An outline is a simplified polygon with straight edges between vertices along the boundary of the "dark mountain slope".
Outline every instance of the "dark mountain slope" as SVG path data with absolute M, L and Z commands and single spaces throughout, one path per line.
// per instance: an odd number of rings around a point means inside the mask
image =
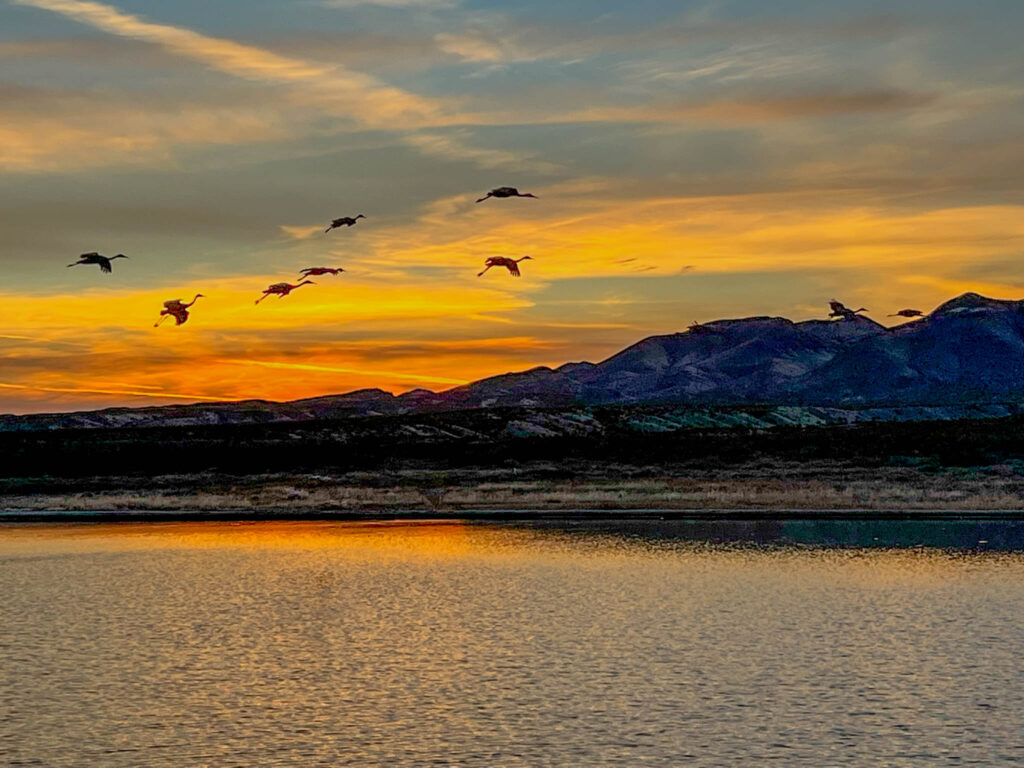
M 829 393 L 832 401 L 846 404 L 869 403 L 949 403 L 1020 399 L 1024 394 L 1024 302 L 997 301 L 974 294 L 966 294 L 939 307 L 927 317 L 852 346 L 832 360 L 802 386 L 803 400 Z
M 833 359 L 843 347 L 863 338 L 886 334 L 885 328 L 866 318 L 830 323 L 819 322 L 795 323 L 782 318 L 756 317 L 742 320 L 727 320 L 708 323 L 690 332 L 646 339 L 601 363 L 581 377 L 585 383 L 584 400 L 595 402 L 693 401 L 708 402 L 770 402 L 786 396 L 793 384 Z

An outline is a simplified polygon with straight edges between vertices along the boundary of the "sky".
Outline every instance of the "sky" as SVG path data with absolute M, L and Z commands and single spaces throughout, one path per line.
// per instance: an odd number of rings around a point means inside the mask
M 691 322 L 745 316 L 823 317 L 833 296 L 879 320 L 905 306 L 927 310 L 968 289 L 999 298 L 1024 298 L 1024 60 L 1018 52 L 1024 5 L 1016 0 L 887 0 L 699 0 L 580 0 L 503 2 L 470 0 L 0 0 L 0 304 L 0 412 L 22 413 L 225 399 L 296 399 L 363 388 L 443 390 L 491 374 L 580 360 L 599 361 L 645 336 L 684 330 Z M 346 272 L 255 306 L 263 288 L 313 266 L 342 266 Z M 164 301 L 203 293 L 186 325 L 153 327 Z M 87 251 L 127 254 L 108 276 L 92 266 L 65 267 Z M 496 269 L 477 277 L 487 256 L 527 256 L 520 279 Z M 539 198 L 473 201 L 491 188 L 507 184 Z M 355 227 L 322 232 L 332 217 L 366 215 Z

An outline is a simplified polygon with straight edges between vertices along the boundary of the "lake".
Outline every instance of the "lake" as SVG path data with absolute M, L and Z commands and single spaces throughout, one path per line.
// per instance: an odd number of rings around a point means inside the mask
M 607 521 L 490 524 L 447 522 L 329 522 L 58 524 L 0 525 L 0 765 L 83 766 L 668 766 L 1009 765 L 1024 760 L 1024 522 L 776 521 L 753 522 Z

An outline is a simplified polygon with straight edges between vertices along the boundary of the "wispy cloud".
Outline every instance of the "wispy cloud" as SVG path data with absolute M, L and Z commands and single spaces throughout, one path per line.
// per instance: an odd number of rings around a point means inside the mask
M 540 324 L 544 327 L 553 328 L 576 329 L 595 329 L 599 330 L 624 329 L 634 327 L 626 323 L 611 323 L 593 322 L 589 323 L 585 322 L 574 323 L 570 322 L 555 322 L 553 323 L 546 323 Z
M 164 392 L 142 391 L 138 389 L 114 389 L 83 387 L 60 387 L 19 384 L 0 382 L 0 388 L 6 389 L 67 394 L 92 394 L 155 398 L 164 400 L 169 399 L 179 399 L 193 401 L 229 401 L 233 398 L 225 398 L 208 395 Z
M 280 225 L 280 229 L 290 238 L 296 240 L 305 240 L 310 238 L 317 234 L 323 234 L 325 227 L 319 224 L 313 225 Z
M 469 62 L 492 63 L 502 63 L 535 60 L 543 55 L 536 50 L 519 45 L 513 37 L 503 36 L 476 30 L 457 32 L 445 32 L 436 34 L 434 40 L 441 51 Z
M 409 380 L 421 382 L 460 385 L 468 383 L 467 380 L 421 374 L 416 374 L 376 370 L 372 370 L 294 363 L 253 360 L 225 359 L 217 362 L 234 365 L 254 366 L 268 368 L 327 373 L 338 373 L 379 378 Z
M 486 116 L 461 115 L 451 105 L 382 83 L 372 76 L 353 71 L 338 64 L 326 64 L 278 54 L 267 49 L 199 33 L 189 29 L 148 21 L 109 5 L 89 0 L 10 0 L 15 4 L 43 9 L 115 35 L 156 45 L 171 53 L 239 78 L 283 86 L 297 106 L 315 108 L 364 128 L 402 131 L 402 142 L 429 155 L 451 159 L 467 160 L 484 168 L 521 167 L 525 163 L 536 172 L 553 172 L 555 167 L 519 153 L 468 146 L 455 136 L 419 135 L 414 131 L 431 127 L 461 124 L 483 124 L 494 121 Z M 44 133 L 57 145 L 98 150 L 98 157 L 125 144 L 124 136 L 104 137 L 102 133 L 85 133 L 71 124 L 50 126 Z M 53 157 L 53 147 L 40 147 L 29 140 L 39 132 L 8 129 L 3 137 L 14 149 L 6 149 L 5 164 L 14 168 L 39 166 L 39 156 Z M 132 149 L 156 142 L 149 133 L 132 136 Z
M 262 48 L 202 34 L 185 28 L 151 22 L 108 5 L 88 0 L 10 0 L 15 4 L 47 10 L 112 34 L 152 43 L 180 56 L 203 63 L 219 71 L 246 79 L 292 86 L 298 98 L 315 101 L 321 107 L 370 127 L 382 128 L 393 127 L 395 120 L 414 118 L 428 122 L 436 122 L 442 109 L 439 103 L 382 83 L 368 75 L 351 71 L 339 65 L 327 65 L 278 54 Z
M 462 29 L 447 30 L 435 34 L 434 40 L 440 50 L 469 62 L 496 64 L 550 59 L 577 60 L 609 53 L 618 55 L 639 52 L 659 58 L 664 54 L 678 66 L 681 61 L 694 61 L 694 48 L 708 43 L 716 49 L 708 63 L 687 67 L 688 71 L 709 66 L 732 73 L 747 69 L 754 61 L 767 68 L 775 67 L 773 60 L 789 60 L 789 51 L 857 39 L 889 40 L 907 32 L 908 24 L 896 16 L 872 15 L 844 20 L 818 22 L 792 18 L 745 18 L 729 20 L 697 19 L 691 13 L 654 25 L 625 25 L 619 30 L 603 24 L 549 23 L 542 26 L 516 23 L 496 12 L 486 15 L 486 22 Z M 680 56 L 680 46 L 687 46 L 686 55 Z M 697 49 L 697 61 L 705 56 Z
M 420 96 L 339 64 L 320 62 L 148 20 L 94 0 L 10 0 L 15 4 L 46 10 L 125 39 L 139 41 L 223 73 L 281 89 L 264 96 L 259 106 L 175 105 L 176 111 L 154 104 L 141 111 L 131 101 L 112 105 L 107 97 L 101 109 L 77 99 L 42 113 L 9 106 L 26 99 L 5 100 L 0 130 L 0 168 L 17 171 L 73 170 L 108 164 L 165 164 L 171 161 L 170 148 L 183 144 L 200 145 L 252 143 L 287 139 L 303 133 L 365 128 L 399 133 L 399 141 L 425 155 L 454 162 L 467 162 L 485 169 L 507 169 L 553 175 L 563 169 L 532 151 L 477 146 L 464 131 L 438 132 L 442 128 L 494 125 L 530 125 L 603 122 L 684 124 L 696 121 L 724 125 L 745 124 L 836 115 L 914 110 L 931 105 L 936 96 L 895 88 L 878 88 L 817 91 L 776 89 L 776 93 L 715 94 L 669 102 L 653 99 L 644 104 L 619 105 L 604 98 L 588 101 L 584 93 L 557 105 L 524 104 L 509 109 L 507 101 L 491 109 L 480 99 L 459 102 Z M 470 30 L 439 33 L 434 41 L 442 49 L 470 61 L 488 63 L 535 58 L 541 54 L 520 41 L 521 34 L 507 35 Z M 323 115 L 337 120 L 325 130 Z
M 491 169 L 505 169 L 543 174 L 553 174 L 564 170 L 556 164 L 537 159 L 536 153 L 531 152 L 475 147 L 464 142 L 461 137 L 434 133 L 415 133 L 405 137 L 405 142 L 425 154 L 463 162 L 470 162 L 482 168 Z
M 459 0 L 321 0 L 320 4 L 326 7 L 347 8 L 362 6 L 375 6 L 406 9 L 413 8 L 436 9 L 456 7 L 460 4 Z
M 671 103 L 653 101 L 641 106 L 600 106 L 567 111 L 548 117 L 553 122 L 681 123 L 697 121 L 714 124 L 741 125 L 785 120 L 837 116 L 849 114 L 909 111 L 932 105 L 939 97 L 934 93 L 922 93 L 890 88 L 859 90 L 778 90 L 773 93 L 749 93 L 682 100 Z
M 137 103 L 117 102 L 97 94 L 65 95 L 66 103 L 59 103 L 61 92 L 50 92 L 42 102 L 34 104 L 18 100 L 0 102 L 0 169 L 13 172 L 74 171 L 109 165 L 163 165 L 171 162 L 170 147 L 268 142 L 289 138 L 290 132 L 286 120 L 271 111 L 236 105 L 217 106 L 212 104 L 152 104 L 141 110 Z

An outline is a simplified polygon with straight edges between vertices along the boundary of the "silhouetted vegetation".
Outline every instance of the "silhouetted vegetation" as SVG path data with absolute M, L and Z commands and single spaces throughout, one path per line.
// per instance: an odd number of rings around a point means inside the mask
M 509 425 L 524 416 L 524 409 L 490 409 L 398 416 L 376 416 L 328 422 L 71 430 L 0 433 L 1 477 L 71 477 L 216 472 L 238 475 L 273 472 L 379 470 L 422 467 L 435 469 L 507 466 L 539 460 L 658 466 L 724 467 L 763 458 L 784 461 L 843 461 L 862 466 L 905 465 L 920 469 L 1001 464 L 1024 459 L 1024 417 L 962 421 L 869 423 L 850 426 L 704 429 L 692 428 L 660 433 L 640 432 L 629 421 L 657 409 L 639 407 L 596 408 L 590 413 L 600 428 L 579 436 L 517 437 Z

